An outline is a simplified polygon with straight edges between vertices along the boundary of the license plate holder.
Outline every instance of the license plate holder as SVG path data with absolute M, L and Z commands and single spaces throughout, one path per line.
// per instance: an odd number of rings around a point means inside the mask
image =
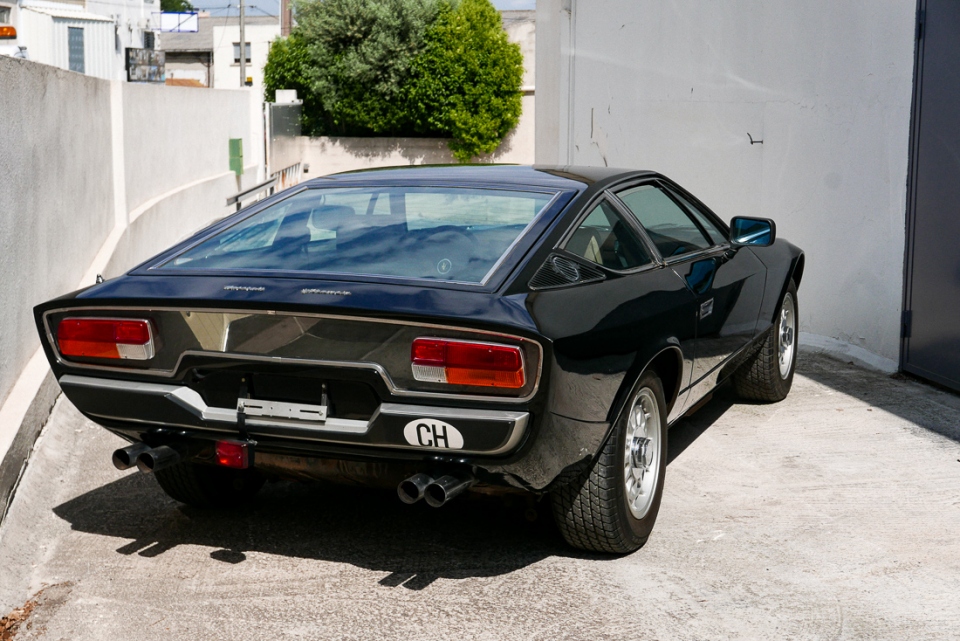
M 308 422 L 313 423 L 321 423 L 326 421 L 327 415 L 327 406 L 284 402 L 245 398 L 240 398 L 237 403 L 237 412 L 253 417 L 275 418 Z

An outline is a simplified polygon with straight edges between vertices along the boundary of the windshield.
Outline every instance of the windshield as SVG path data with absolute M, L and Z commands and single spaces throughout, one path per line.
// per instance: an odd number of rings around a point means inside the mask
M 308 189 L 255 213 L 200 244 L 186 250 L 160 267 L 166 269 L 213 270 L 270 270 L 311 272 L 319 274 L 356 274 L 483 283 L 506 251 L 550 201 L 554 194 L 473 188 L 405 187 Z

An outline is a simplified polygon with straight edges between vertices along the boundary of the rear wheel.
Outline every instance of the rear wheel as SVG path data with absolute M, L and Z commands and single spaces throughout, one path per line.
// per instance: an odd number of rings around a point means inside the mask
M 157 481 L 166 494 L 180 502 L 197 507 L 235 506 L 250 501 L 263 485 L 265 478 L 255 469 L 238 470 L 199 464 L 188 461 L 182 461 L 176 464 L 154 472 Z
M 660 507 L 666 464 L 666 406 L 661 382 L 653 372 L 647 372 L 641 378 L 614 430 L 592 467 L 574 481 L 559 488 L 550 495 L 555 519 L 564 538 L 572 546 L 586 550 L 621 554 L 633 552 L 644 544 L 652 531 Z
M 782 401 L 787 396 L 791 387 L 796 364 L 798 327 L 797 316 L 797 289 L 792 280 L 780 308 L 775 324 L 768 333 L 757 353 L 739 367 L 733 374 L 733 384 L 738 395 L 744 399 L 768 402 Z

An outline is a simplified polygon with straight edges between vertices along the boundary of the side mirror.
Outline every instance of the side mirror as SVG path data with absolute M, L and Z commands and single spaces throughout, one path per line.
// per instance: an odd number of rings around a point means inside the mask
M 773 220 L 767 219 L 743 217 L 734 217 L 730 224 L 730 241 L 733 246 L 755 246 L 764 247 L 772 245 L 776 237 L 776 226 Z

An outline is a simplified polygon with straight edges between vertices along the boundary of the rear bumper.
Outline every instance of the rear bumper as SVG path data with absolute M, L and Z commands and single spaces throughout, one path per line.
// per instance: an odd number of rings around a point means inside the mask
M 185 386 L 117 380 L 64 374 L 59 381 L 65 394 L 80 411 L 94 419 L 142 426 L 148 431 L 151 427 L 180 428 L 194 432 L 207 432 L 213 438 L 245 432 L 249 436 L 363 448 L 386 449 L 428 454 L 503 456 L 515 450 L 522 441 L 530 423 L 530 413 L 522 411 L 468 409 L 382 402 L 369 420 L 356 420 L 331 417 L 317 421 L 242 415 L 235 409 L 208 406 L 197 392 Z

